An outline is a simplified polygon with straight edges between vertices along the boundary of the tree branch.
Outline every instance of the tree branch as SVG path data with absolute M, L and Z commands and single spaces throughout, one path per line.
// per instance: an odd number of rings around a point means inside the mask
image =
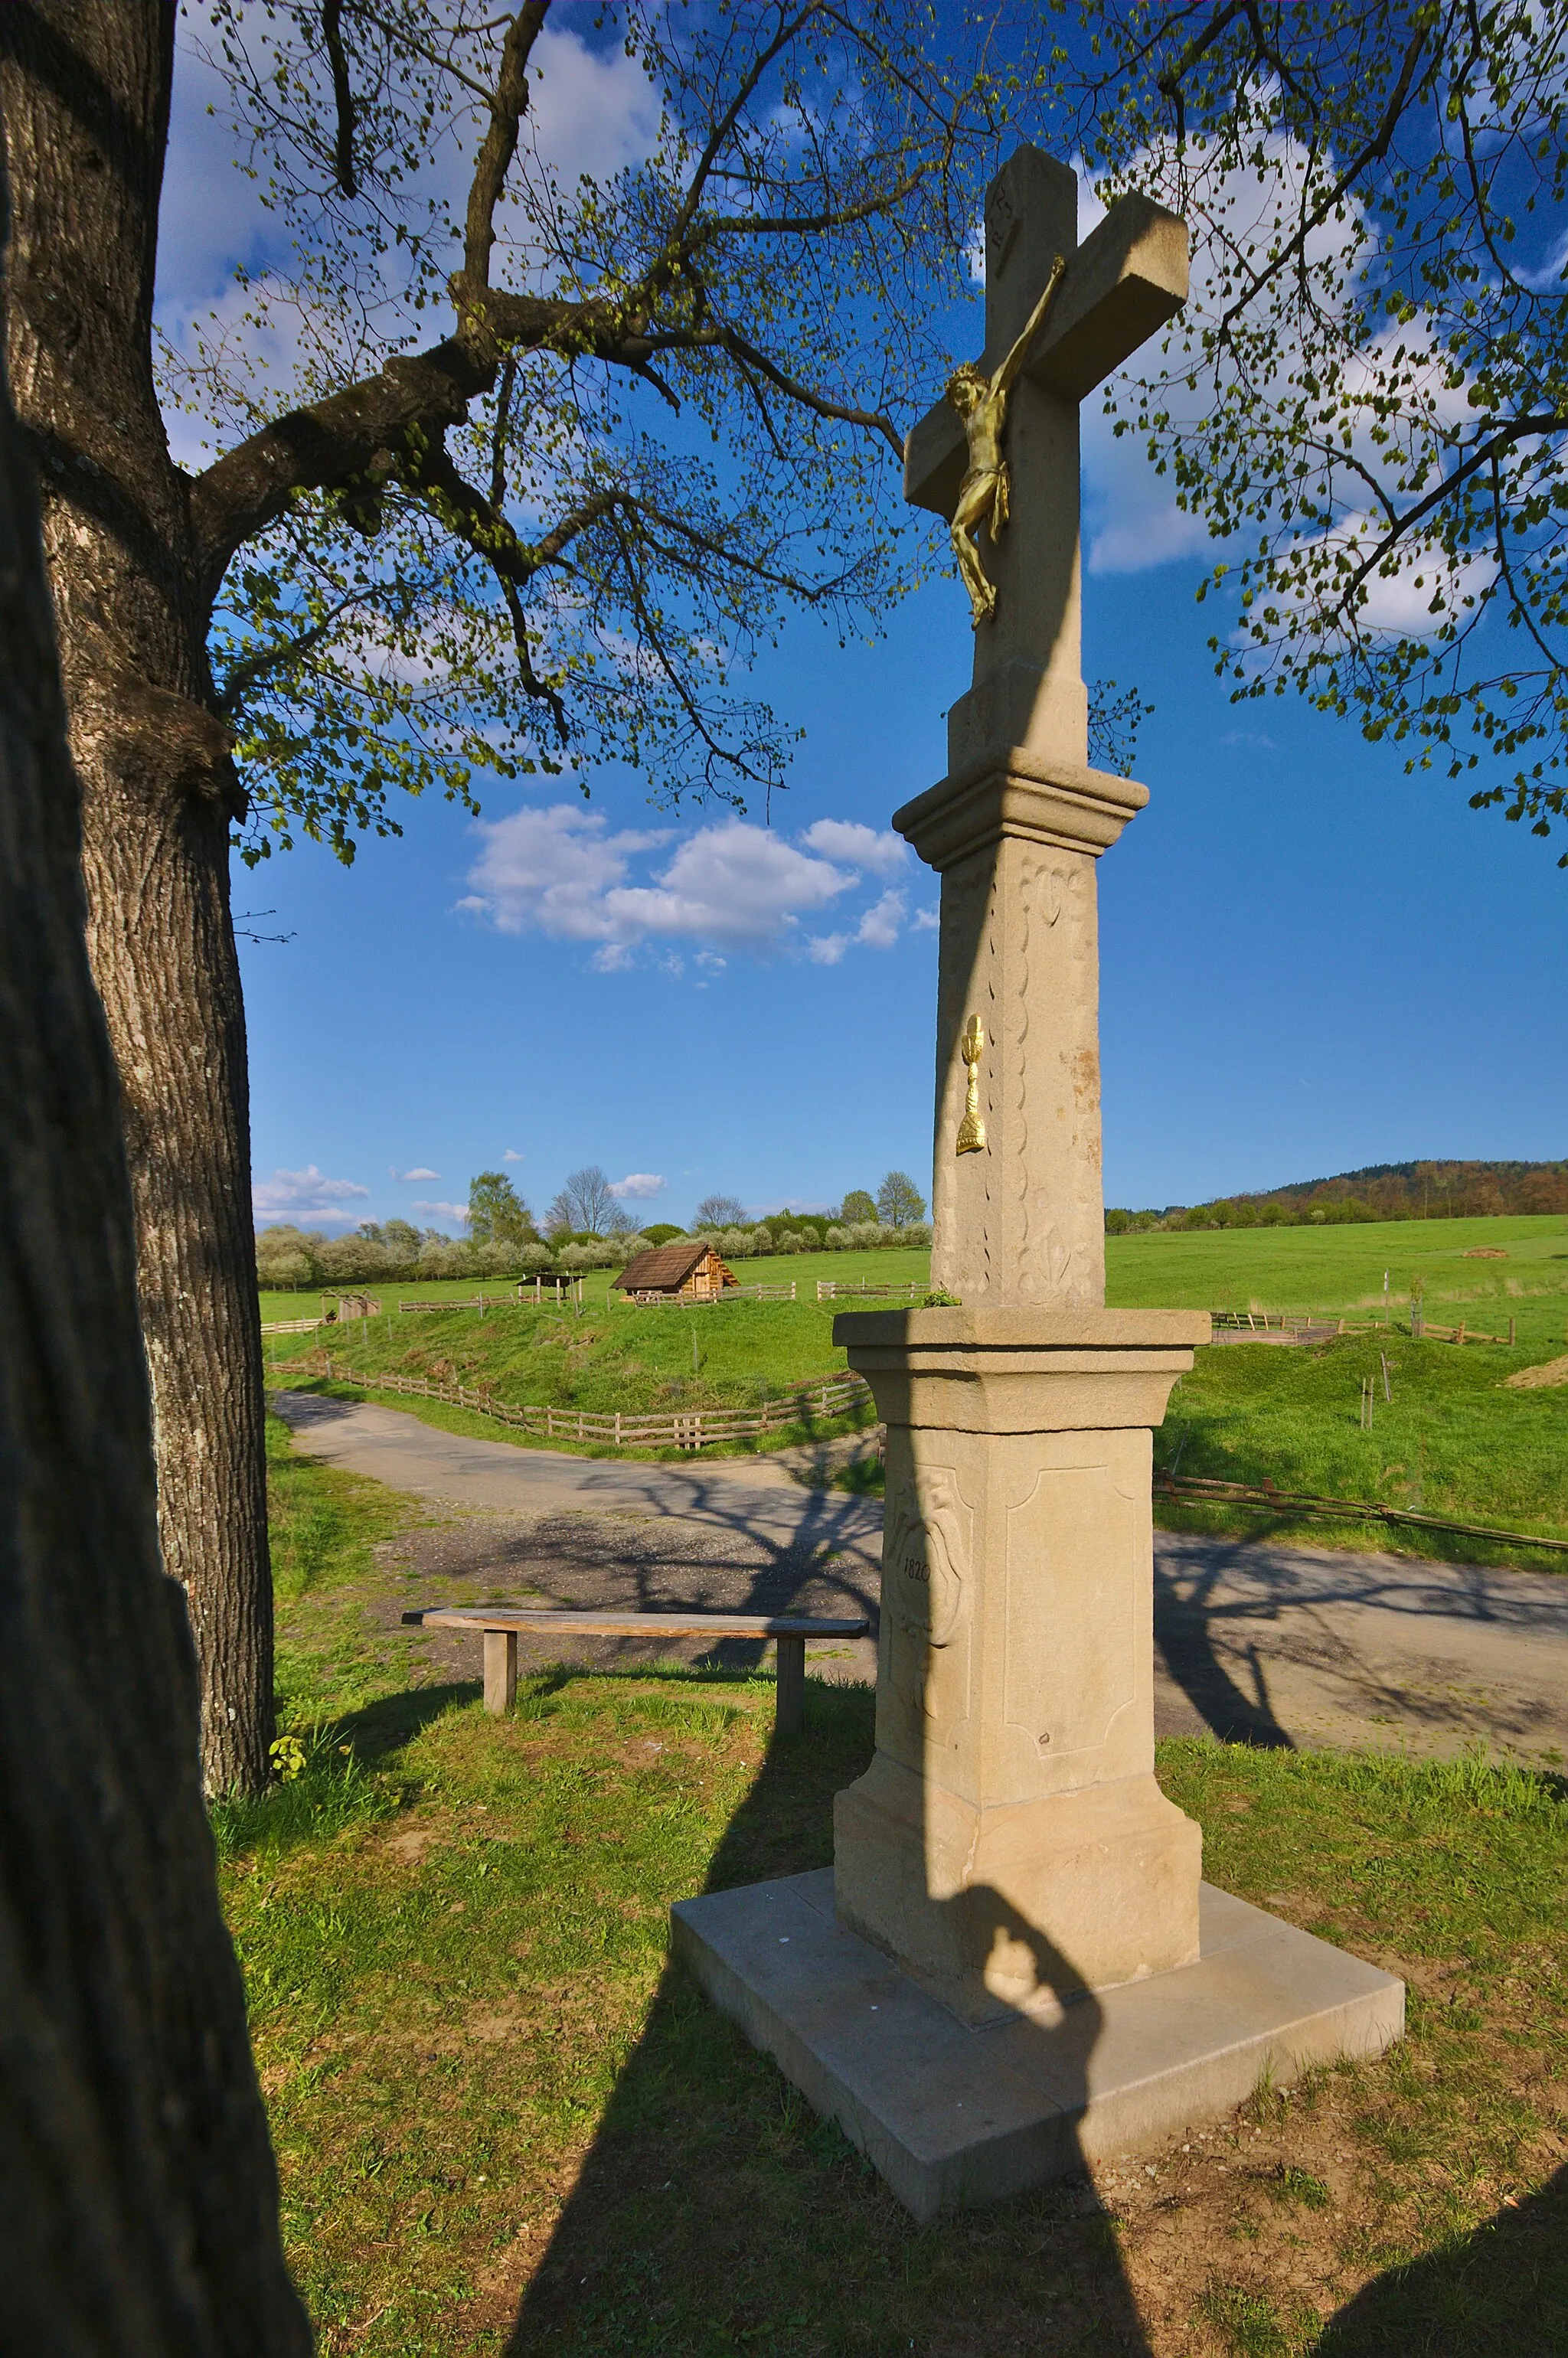
M 243 694 L 267 674 L 307 653 L 327 636 L 341 615 L 358 606 L 379 603 L 384 590 L 375 586 L 350 593 L 335 602 L 319 621 L 296 635 L 259 649 L 227 670 L 215 700 L 215 709 L 226 719 L 233 719 Z
M 341 0 L 322 0 L 321 18 L 323 35 L 330 66 L 337 121 L 334 157 L 335 178 L 344 198 L 352 199 L 359 193 L 353 161 L 354 113 L 351 88 L 341 27 Z
M 1299 223 L 1294 233 L 1223 315 L 1216 331 L 1217 341 L 1224 341 L 1234 320 L 1290 263 L 1303 257 L 1306 241 L 1330 214 L 1370 163 L 1384 158 L 1405 107 L 1417 64 L 1427 41 L 1429 23 L 1419 21 L 1405 51 L 1399 76 L 1376 134 L 1344 168 L 1327 193 Z
M 495 88 L 489 101 L 490 120 L 475 162 L 467 206 L 463 267 L 454 287 L 460 308 L 460 336 L 470 332 L 470 310 L 476 297 L 489 288 L 491 258 L 494 241 L 494 215 L 517 146 L 522 117 L 528 106 L 527 63 L 548 11 L 550 0 L 527 0 L 507 28 Z
M 834 402 L 788 375 L 769 356 L 733 330 L 720 325 L 693 335 L 654 333 L 648 339 L 653 351 L 719 349 L 725 351 L 741 367 L 756 371 L 787 396 L 823 417 L 859 426 L 882 435 L 902 465 L 904 442 L 887 416 Z
M 1552 415 L 1514 419 L 1476 445 L 1465 460 L 1443 478 L 1433 491 L 1396 519 L 1394 525 L 1354 572 L 1346 594 L 1353 594 L 1422 518 L 1442 505 L 1458 486 L 1496 460 L 1501 452 L 1530 436 L 1564 431 L 1564 418 Z

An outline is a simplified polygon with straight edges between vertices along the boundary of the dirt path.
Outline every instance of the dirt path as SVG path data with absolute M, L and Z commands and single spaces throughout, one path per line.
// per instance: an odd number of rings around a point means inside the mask
M 1156 1533 L 1156 1727 L 1162 1735 L 1214 1732 L 1228 1739 L 1295 1746 L 1402 1746 L 1420 1752 L 1453 1752 L 1478 1740 L 1521 1758 L 1553 1761 L 1568 1757 L 1568 1579 L 1337 1552 Z M 564 1605 L 708 1605 L 756 1610 L 877 1610 L 881 1504 L 805 1486 L 778 1460 L 711 1460 L 691 1466 L 587 1459 L 449 1434 L 384 1407 L 284 1393 L 276 1401 L 303 1450 L 403 1491 L 468 1510 L 397 1543 L 407 1602 L 470 1601 L 530 1595 Z M 869 1640 L 812 1653 L 816 1675 L 873 1678 L 874 1645 Z M 429 1669 L 466 1678 L 475 1674 L 473 1642 L 428 1635 Z M 749 1661 L 758 1650 L 724 1645 L 717 1659 Z M 597 1647 L 596 1659 L 640 1650 Z

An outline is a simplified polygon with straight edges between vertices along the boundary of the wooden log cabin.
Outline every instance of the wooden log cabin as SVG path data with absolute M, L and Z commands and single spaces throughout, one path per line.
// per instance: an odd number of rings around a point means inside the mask
M 684 1239 L 647 1249 L 634 1257 L 613 1282 L 615 1288 L 639 1304 L 711 1301 L 739 1282 L 708 1238 Z

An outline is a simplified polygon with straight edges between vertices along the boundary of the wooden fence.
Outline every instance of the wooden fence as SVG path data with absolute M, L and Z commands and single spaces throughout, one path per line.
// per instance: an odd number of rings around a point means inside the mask
M 817 1279 L 816 1283 L 816 1298 L 820 1301 L 861 1297 L 916 1300 L 932 1290 L 930 1280 L 898 1282 L 845 1280 Z
M 264 1336 L 267 1335 L 314 1332 L 323 1322 L 319 1316 L 310 1316 L 289 1321 L 263 1322 L 261 1331 Z
M 775 1301 L 795 1301 L 797 1295 L 795 1282 L 785 1283 L 737 1283 L 714 1293 L 690 1296 L 656 1293 L 634 1293 L 627 1296 L 628 1306 L 668 1306 L 688 1309 L 740 1300 Z
M 1329 1312 L 1275 1312 L 1250 1310 L 1209 1312 L 1217 1336 L 1250 1332 L 1284 1336 L 1302 1342 L 1329 1339 L 1348 1335 L 1387 1334 L 1392 1331 L 1389 1319 L 1352 1321 Z M 1413 1339 L 1433 1339 L 1455 1344 L 1486 1343 L 1514 1347 L 1517 1321 L 1510 1316 L 1506 1336 L 1476 1332 L 1463 1322 L 1456 1327 L 1438 1325 L 1426 1319 L 1419 1304 L 1413 1305 L 1408 1329 Z
M 520 1306 L 516 1294 L 486 1296 L 481 1294 L 465 1298 L 399 1300 L 396 1306 L 400 1314 L 436 1313 L 472 1309 L 483 1315 L 487 1311 L 498 1308 L 508 1309 Z
M 1346 1322 L 1334 1314 L 1305 1311 L 1301 1313 L 1249 1311 L 1213 1311 L 1209 1313 L 1216 1343 L 1240 1341 L 1250 1336 L 1281 1345 L 1301 1345 L 1333 1339 L 1347 1332 Z
M 865 1379 L 853 1374 L 799 1388 L 765 1403 L 760 1411 L 705 1409 L 651 1414 L 626 1412 L 600 1412 L 500 1402 L 489 1393 L 391 1372 L 374 1373 L 335 1364 L 324 1348 L 306 1360 L 271 1362 L 268 1374 L 290 1372 L 448 1402 L 543 1437 L 637 1449 L 670 1445 L 694 1451 L 712 1444 L 766 1433 L 814 1417 L 831 1418 L 848 1413 L 871 1397 Z
M 1568 1539 L 1535 1535 L 1450 1520 L 1382 1504 L 1280 1491 L 1271 1482 L 1258 1487 L 1215 1478 L 1175 1476 L 1155 1472 L 1152 1487 L 1156 1495 L 1195 1503 L 1238 1503 L 1278 1513 L 1407 1526 L 1568 1554 Z

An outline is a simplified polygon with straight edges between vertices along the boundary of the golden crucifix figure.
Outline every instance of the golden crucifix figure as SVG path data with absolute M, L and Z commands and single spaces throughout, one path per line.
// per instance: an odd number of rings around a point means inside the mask
M 996 592 L 981 564 L 974 531 L 984 522 L 994 543 L 1007 525 L 1009 514 L 1009 477 L 1002 445 L 1010 391 L 1054 299 L 1065 267 L 1065 257 L 1056 256 L 1044 289 L 1024 328 L 994 373 L 989 375 L 979 363 L 965 362 L 955 372 L 946 387 L 946 399 L 963 421 L 968 459 L 951 525 L 951 540 L 971 602 L 974 628 L 995 612 Z

